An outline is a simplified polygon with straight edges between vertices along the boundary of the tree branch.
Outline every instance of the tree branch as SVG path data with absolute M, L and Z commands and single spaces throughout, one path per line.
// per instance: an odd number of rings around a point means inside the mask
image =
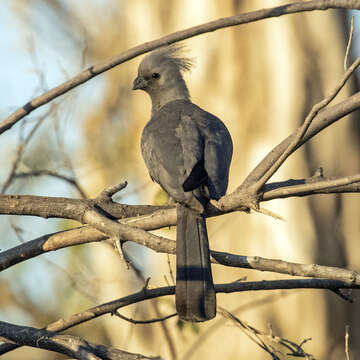
M 273 259 L 269 259 L 258 257 L 237 255 L 229 253 L 216 251 L 211 251 L 212 259 L 213 263 L 225 266 L 251 269 L 261 271 L 267 271 L 281 273 L 295 276 L 310 277 L 328 279 L 341 281 L 350 285 L 360 285 L 360 275 L 354 271 L 345 269 L 314 264 L 304 264 L 294 263 Z M 20 262 L 49 251 L 53 251 L 66 246 L 70 246 L 95 241 L 105 240 L 107 237 L 96 230 L 89 227 L 83 227 L 81 228 L 44 236 L 0 253 L 0 271 Z M 160 252 L 174 254 L 176 245 L 175 241 L 167 239 L 165 244 L 162 240 L 154 247 L 147 245 L 155 251 Z
M 296 276 L 338 280 L 346 283 L 351 286 L 353 284 L 360 286 L 360 274 L 354 271 L 341 268 L 326 266 L 315 264 L 303 264 L 288 262 L 282 260 L 272 259 L 268 259 L 257 256 L 248 256 L 236 255 L 222 252 L 212 251 L 211 254 L 216 261 L 218 263 L 225 266 L 252 269 L 262 271 L 268 271 Z
M 253 197 L 248 191 L 249 186 L 257 182 L 257 180 L 261 178 L 272 165 L 290 145 L 294 139 L 298 130 L 296 130 L 279 144 L 272 149 L 255 168 L 251 171 L 242 184 L 231 193 L 224 196 L 217 202 L 215 202 L 216 206 L 224 212 L 226 212 L 235 209 L 241 205 L 246 206 L 246 203 L 253 201 Z M 301 139 L 293 149 L 289 155 L 294 152 L 307 141 L 320 132 L 337 121 L 354 111 L 360 108 L 360 92 L 351 96 L 347 99 L 333 106 L 325 108 L 318 113 Z M 264 189 L 268 189 L 272 186 L 268 183 Z M 266 197 L 265 192 L 262 196 L 264 200 Z M 353 187 L 357 193 L 358 187 Z M 261 201 L 261 193 L 260 198 L 256 200 Z M 300 196 L 296 194 L 291 196 Z
M 110 69 L 127 61 L 161 46 L 168 45 L 183 40 L 220 29 L 239 25 L 275 17 L 307 11 L 335 9 L 337 8 L 348 9 L 360 9 L 360 0 L 312 0 L 314 1 L 299 2 L 266 9 L 259 10 L 220 19 L 196 26 L 170 34 L 159 39 L 142 44 L 126 51 L 110 59 L 99 64 L 90 66 L 90 67 L 71 79 L 33 99 L 10 115 L 0 123 L 0 134 L 9 129 L 20 120 L 33 111 L 43 105 L 64 94 L 70 90 L 82 84 L 96 76 Z
M 350 176 L 326 178 L 322 177 L 297 180 L 290 180 L 283 182 L 269 184 L 265 185 L 265 189 L 261 201 L 267 201 L 275 199 L 285 198 L 297 196 L 305 196 L 318 194 L 322 194 L 352 192 L 360 192 L 360 174 Z
M 118 309 L 138 302 L 163 296 L 173 295 L 175 292 L 175 285 L 152 289 L 144 288 L 138 292 L 116 300 L 96 306 L 79 313 L 73 315 L 68 318 L 61 319 L 47 326 L 45 330 L 53 333 L 57 333 L 106 314 L 112 314 Z M 360 285 L 351 284 L 336 280 L 312 279 L 299 279 L 295 280 L 254 281 L 250 282 L 235 282 L 215 285 L 215 289 L 216 293 L 230 293 L 248 291 L 295 289 L 327 289 L 333 291 L 341 289 L 360 288 Z M 20 345 L 12 344 L 0 344 L 0 355 L 15 349 Z M 0 337 L 4 335 L 0 331 Z
M 355 70 L 360 64 L 360 57 L 358 57 L 350 67 L 346 71 L 344 75 L 336 85 L 329 95 L 321 101 L 314 105 L 301 126 L 293 133 L 293 137 L 289 145 L 278 157 L 265 172 L 255 183 L 251 185 L 251 188 L 254 193 L 258 193 L 259 191 L 265 184 L 275 173 L 298 146 L 305 134 L 311 124 L 318 113 L 328 105 L 337 95 L 344 86 Z
M 113 347 L 107 347 L 102 345 L 91 343 L 79 337 L 67 335 L 56 335 L 55 332 L 44 329 L 38 329 L 31 327 L 16 325 L 0 321 L 0 333 L 2 337 L 13 342 L 18 346 L 24 345 L 49 350 L 55 352 L 64 354 L 80 360 L 131 360 L 160 359 L 160 357 L 149 357 L 139 354 L 131 353 L 117 349 Z
M 42 170 L 34 170 L 27 172 L 21 172 L 14 174 L 12 178 L 14 179 L 19 178 L 24 178 L 42 176 L 48 176 L 56 178 L 64 181 L 75 187 L 81 197 L 82 198 L 86 200 L 87 196 L 82 188 L 79 184 L 77 180 L 73 177 L 66 176 L 58 173 L 58 172 L 45 169 L 40 169 Z

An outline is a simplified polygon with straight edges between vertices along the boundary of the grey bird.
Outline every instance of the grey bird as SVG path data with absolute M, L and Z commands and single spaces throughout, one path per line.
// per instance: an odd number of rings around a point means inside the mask
M 208 239 L 204 212 L 210 199 L 217 200 L 227 192 L 229 170 L 233 149 L 231 137 L 227 129 L 221 120 L 191 102 L 189 92 L 182 74 L 191 68 L 192 60 L 183 56 L 183 46 L 173 45 L 155 50 L 144 58 L 139 65 L 138 74 L 133 84 L 133 90 L 140 89 L 145 91 L 150 95 L 152 103 L 151 119 L 144 128 L 141 139 L 141 151 L 151 179 L 160 185 L 163 189 L 177 204 L 177 230 L 176 253 L 177 258 L 176 289 L 176 307 L 179 317 L 186 321 L 204 321 L 212 319 L 216 314 L 216 296 L 212 277 Z

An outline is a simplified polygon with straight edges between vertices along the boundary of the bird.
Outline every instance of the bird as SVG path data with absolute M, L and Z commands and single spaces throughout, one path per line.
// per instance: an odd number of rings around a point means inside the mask
M 155 182 L 176 202 L 177 221 L 176 244 L 176 284 L 175 299 L 177 314 L 182 321 L 199 322 L 210 320 L 216 316 L 216 294 L 213 281 L 205 213 L 210 199 L 218 200 L 225 194 L 228 186 L 229 171 L 233 150 L 233 144 L 229 131 L 220 119 L 196 105 L 191 100 L 188 88 L 184 79 L 184 73 L 191 70 L 194 60 L 183 55 L 187 50 L 183 44 L 174 44 L 155 49 L 144 57 L 138 67 L 138 73 L 133 83 L 133 90 L 143 90 L 151 97 L 151 117 L 144 127 L 141 137 L 141 153 L 151 178 Z

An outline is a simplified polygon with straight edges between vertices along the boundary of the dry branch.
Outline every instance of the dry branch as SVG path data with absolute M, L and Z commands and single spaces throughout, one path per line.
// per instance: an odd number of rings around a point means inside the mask
M 259 191 L 275 173 L 286 160 L 294 151 L 294 150 L 300 146 L 300 143 L 311 124 L 318 113 L 328 105 L 338 94 L 359 65 L 360 65 L 360 57 L 358 57 L 345 73 L 341 80 L 336 84 L 335 88 L 331 91 L 330 95 L 325 98 L 321 101 L 313 106 L 310 112 L 305 119 L 302 125 L 294 132 L 293 137 L 290 143 L 286 149 L 278 155 L 278 157 L 265 172 L 254 184 L 251 184 L 250 188 L 256 193 L 260 192 Z
M 234 324 L 240 328 L 248 337 L 260 347 L 264 350 L 271 355 L 272 359 L 277 360 L 281 360 L 277 355 L 283 353 L 279 350 L 276 350 L 271 344 L 273 343 L 280 346 L 281 350 L 286 351 L 286 356 L 290 356 L 296 358 L 304 358 L 308 360 L 316 360 L 311 354 L 307 354 L 302 348 L 305 343 L 312 339 L 305 339 L 299 344 L 279 336 L 274 335 L 271 328 L 266 332 L 257 329 L 250 325 L 246 322 L 239 319 L 234 314 L 224 309 L 220 309 L 221 312 L 224 318 L 228 319 Z
M 175 286 L 170 286 L 152 289 L 149 289 L 145 287 L 138 292 L 116 300 L 94 307 L 73 315 L 68 318 L 63 318 L 47 326 L 45 330 L 53 333 L 57 333 L 93 319 L 106 314 L 112 314 L 118 309 L 138 302 L 163 296 L 173 295 L 175 292 Z M 360 285 L 350 285 L 344 282 L 335 280 L 313 279 L 300 279 L 296 280 L 284 280 L 264 281 L 242 282 L 235 282 L 215 285 L 215 291 L 218 293 L 229 293 L 249 291 L 304 289 L 326 289 L 334 291 L 351 288 L 360 288 Z M 15 349 L 20 345 L 4 343 L 0 347 L 0 355 Z M 4 336 L 0 331 L 0 337 Z
M 137 360 L 156 359 L 160 360 L 160 357 L 149 357 L 139 354 L 130 353 L 113 347 L 107 347 L 102 345 L 91 343 L 79 337 L 67 335 L 56 335 L 55 332 L 44 329 L 38 329 L 30 327 L 16 325 L 0 321 L 0 331 L 1 337 L 14 343 L 9 345 L 18 346 L 24 345 L 49 350 L 55 352 L 64 354 L 80 360 Z
M 222 252 L 215 251 L 211 251 L 212 259 L 213 263 L 229 267 L 234 267 L 250 269 L 261 271 L 275 272 L 295 276 L 320 278 L 341 281 L 351 286 L 360 286 L 360 275 L 354 271 L 335 267 L 323 266 L 316 264 L 305 264 L 293 263 L 275 259 L 268 259 L 255 256 L 245 256 Z M 94 229 L 87 227 L 44 236 L 0 253 L 0 271 L 8 268 L 13 265 L 49 251 L 53 251 L 66 246 L 70 246 L 84 243 L 86 242 L 104 240 L 108 238 Z M 167 239 L 166 243 L 161 242 L 155 247 L 148 246 L 158 252 L 174 254 L 176 245 L 174 241 Z M 70 235 L 70 245 L 66 242 L 66 235 L 75 231 L 75 236 Z M 95 233 L 96 239 L 94 241 L 91 235 Z
M 240 204 L 245 205 L 253 200 L 255 196 L 249 193 L 248 189 L 260 179 L 271 168 L 273 163 L 286 151 L 295 139 L 298 129 L 273 148 L 251 172 L 240 186 L 235 191 L 230 194 L 226 195 L 218 201 L 216 205 L 224 212 L 237 208 Z M 360 108 L 360 93 L 356 93 L 345 100 L 331 107 L 327 107 L 320 111 L 312 121 L 308 129 L 299 142 L 291 150 L 290 155 L 306 142 L 330 125 L 354 111 Z M 312 186 L 308 186 L 304 194 L 301 190 L 298 194 L 289 194 L 289 196 L 299 196 L 312 195 L 316 193 L 323 193 L 338 192 L 336 185 L 330 189 L 316 189 L 316 182 L 311 182 Z M 258 194 L 257 201 L 265 200 L 268 192 L 273 184 L 266 184 L 263 190 L 263 194 Z M 359 184 L 355 184 L 351 186 L 346 185 L 346 189 L 350 192 L 353 188 L 355 193 L 359 191 Z M 288 197 L 280 194 L 281 190 L 277 194 L 281 197 Z M 348 179 L 349 184 L 353 184 L 352 179 Z M 320 178 L 318 182 L 321 184 L 321 180 L 325 180 Z M 290 185 L 297 185 L 293 183 Z M 333 177 L 331 180 L 335 180 Z
M 58 173 L 58 172 L 45 169 L 40 169 L 42 170 L 34 170 L 26 172 L 19 172 L 13 175 L 12 179 L 21 178 L 25 178 L 42 176 L 46 176 L 53 177 L 66 182 L 73 186 L 78 192 L 81 198 L 86 199 L 87 197 L 84 191 L 75 178 Z

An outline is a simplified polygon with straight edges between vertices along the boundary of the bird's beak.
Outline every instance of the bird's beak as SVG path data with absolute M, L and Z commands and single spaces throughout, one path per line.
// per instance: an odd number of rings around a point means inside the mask
M 143 89 L 147 86 L 147 82 L 143 77 L 139 76 L 137 77 L 136 78 L 133 83 L 133 87 L 132 90 Z

